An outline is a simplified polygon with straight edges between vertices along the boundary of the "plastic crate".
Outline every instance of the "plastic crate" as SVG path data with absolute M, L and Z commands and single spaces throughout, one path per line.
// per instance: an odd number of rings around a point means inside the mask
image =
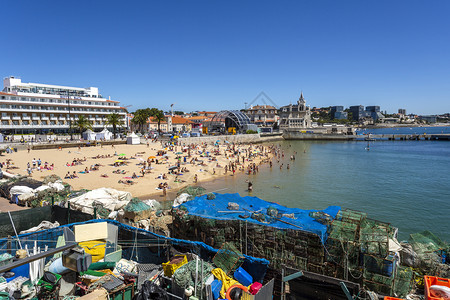
M 56 282 L 54 284 L 46 281 L 45 280 L 44 276 L 38 281 L 37 285 L 40 286 L 45 289 L 51 291 L 55 289 L 59 284 L 62 277 L 61 275 L 55 273 L 49 272 L 47 273 L 51 273 L 56 278 Z
M 216 279 L 212 282 L 211 286 L 213 297 L 213 299 L 218 299 L 220 297 L 220 293 L 222 286 L 222 281 Z
M 253 283 L 253 279 L 252 276 L 241 267 L 239 267 L 234 273 L 234 277 L 238 282 L 247 287 L 251 285 Z
M 162 264 L 164 272 L 164 275 L 168 277 L 172 277 L 175 271 L 176 270 L 188 262 L 187 259 L 186 255 L 174 255 L 176 256 L 172 257 L 170 261 Z M 172 260 L 178 257 L 182 257 L 182 259 L 180 262 L 176 263 L 171 263 Z
M 114 300 L 132 300 L 134 296 L 134 283 L 130 283 L 132 284 L 129 284 L 122 289 L 115 292 L 109 294 L 109 299 Z
M 439 297 L 433 297 L 431 294 L 430 287 L 433 285 L 437 285 L 444 286 L 450 288 L 450 279 L 442 278 L 431 276 L 424 276 L 425 286 L 425 299 L 428 300 L 441 300 L 445 298 Z

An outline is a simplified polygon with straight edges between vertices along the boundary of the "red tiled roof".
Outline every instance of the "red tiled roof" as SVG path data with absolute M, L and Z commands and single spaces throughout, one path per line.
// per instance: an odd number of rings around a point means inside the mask
M 181 117 L 173 116 L 172 119 L 172 124 L 189 124 L 193 122 L 188 119 Z
M 195 116 L 187 118 L 193 120 L 197 120 L 201 119 L 202 120 L 208 118 L 204 116 Z

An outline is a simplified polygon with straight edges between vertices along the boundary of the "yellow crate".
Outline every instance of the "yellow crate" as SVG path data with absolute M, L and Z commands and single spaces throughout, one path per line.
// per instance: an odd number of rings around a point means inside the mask
M 94 240 L 90 241 L 79 242 L 79 247 L 80 245 L 83 249 L 84 247 L 85 252 L 92 255 L 92 263 L 97 262 L 102 259 L 103 259 L 105 255 L 106 241 L 104 240 Z
M 164 263 L 162 264 L 164 272 L 164 275 L 171 278 L 175 271 L 176 270 L 188 262 L 187 259 L 186 255 L 175 255 L 172 259 L 176 257 L 183 257 L 182 261 L 177 264 L 174 264 L 169 261 L 170 262 Z

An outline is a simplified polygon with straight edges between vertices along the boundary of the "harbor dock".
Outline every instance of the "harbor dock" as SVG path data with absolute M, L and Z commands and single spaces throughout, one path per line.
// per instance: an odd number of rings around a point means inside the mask
M 439 141 L 446 140 L 446 141 L 450 140 L 450 134 L 429 134 L 423 133 L 425 134 L 378 134 L 362 135 L 358 135 L 354 138 L 357 140 L 390 140 L 394 141 L 395 140 L 399 141 L 414 140 L 430 140 Z

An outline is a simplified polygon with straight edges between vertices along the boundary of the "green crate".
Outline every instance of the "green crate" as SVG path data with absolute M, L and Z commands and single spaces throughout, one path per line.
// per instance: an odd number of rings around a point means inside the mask
M 110 294 L 109 295 L 109 299 L 112 300 L 132 300 L 132 299 L 134 296 L 134 287 L 135 289 L 134 283 L 130 283 L 132 284 L 129 284 L 122 289 L 117 291 Z

